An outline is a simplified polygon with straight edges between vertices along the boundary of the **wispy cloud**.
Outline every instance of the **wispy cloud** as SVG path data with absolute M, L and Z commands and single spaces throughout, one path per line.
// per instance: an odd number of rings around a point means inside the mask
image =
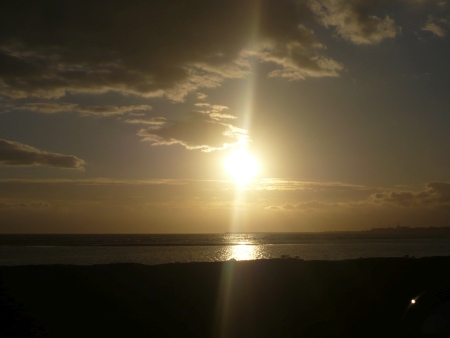
M 9 166 L 39 166 L 41 165 L 61 168 L 78 169 L 82 169 L 85 164 L 83 160 L 75 156 L 48 152 L 40 150 L 31 146 L 18 142 L 0 139 L 0 165 Z
M 228 110 L 228 107 L 223 105 L 214 105 L 207 103 L 196 103 L 195 106 L 201 108 L 203 108 L 200 112 L 207 114 L 211 117 L 210 118 L 218 121 L 221 120 L 234 119 L 238 118 L 235 116 L 230 114 L 222 113 L 222 111 L 227 110 Z
M 142 137 L 144 141 L 150 141 L 154 146 L 171 145 L 180 145 L 190 150 L 199 149 L 204 152 L 209 152 L 217 150 L 222 150 L 235 145 L 249 142 L 249 137 L 246 131 L 233 125 L 219 121 L 214 117 L 206 113 L 193 111 L 186 120 L 171 120 L 160 118 L 153 123 L 151 127 L 139 130 L 138 135 Z
M 206 99 L 208 96 L 206 94 L 202 93 L 201 94 L 200 92 L 196 94 L 197 98 L 197 99 L 202 100 Z
M 49 203 L 43 201 L 35 200 L 29 201 L 31 200 L 18 200 L 4 199 L 0 199 L 0 208 L 47 208 L 51 206 Z
M 450 183 L 444 182 L 431 182 L 426 185 L 424 189 L 417 191 L 393 189 L 374 188 L 340 185 L 336 182 L 317 182 L 305 185 L 305 188 L 312 189 L 313 185 L 320 188 L 313 190 L 314 194 L 307 194 L 307 200 L 300 202 L 295 202 L 295 199 L 305 199 L 305 196 L 298 195 L 294 196 L 285 195 L 281 201 L 289 200 L 283 204 L 273 205 L 266 207 L 271 210 L 300 211 L 331 211 L 337 208 L 356 209 L 366 209 L 382 207 L 393 208 L 407 208 L 411 210 L 423 209 L 450 208 Z M 344 199 L 344 190 L 341 190 L 340 199 L 334 198 L 336 190 L 344 188 L 349 198 Z
M 447 31 L 441 26 L 444 25 L 450 25 L 450 20 L 445 18 L 438 18 L 431 15 L 429 15 L 426 23 L 422 28 L 423 31 L 428 31 L 441 38 L 443 38 L 447 35 Z
M 126 123 L 133 124 L 140 124 L 149 125 L 152 126 L 147 128 L 154 129 L 158 129 L 160 128 L 167 123 L 167 119 L 163 117 L 154 117 L 152 118 L 129 118 L 122 120 Z
M 387 15 L 383 18 L 376 15 L 377 12 L 387 6 L 389 1 L 342 0 L 341 0 L 321 0 L 312 2 L 312 7 L 326 27 L 334 27 L 336 31 L 337 35 L 356 44 L 371 44 L 378 43 L 386 39 L 394 38 L 401 33 L 401 28 L 396 24 L 394 20 Z
M 89 116 L 115 116 L 122 115 L 133 112 L 145 112 L 149 111 L 153 108 L 148 105 L 113 106 L 112 105 L 98 106 L 81 106 L 77 104 L 48 102 L 43 103 L 39 102 L 37 103 L 29 103 L 13 108 L 16 110 L 25 110 L 49 114 L 68 112 L 74 112 Z

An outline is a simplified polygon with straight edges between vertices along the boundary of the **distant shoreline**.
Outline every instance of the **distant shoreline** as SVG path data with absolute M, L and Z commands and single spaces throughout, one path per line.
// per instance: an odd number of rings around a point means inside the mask
M 314 232 L 232 232 L 212 234 L 4 234 L 0 236 L 0 246 L 26 246 L 35 247 L 56 246 L 79 247 L 84 246 L 121 247 L 161 247 L 170 246 L 179 247 L 244 245 L 296 244 L 334 240 L 339 241 L 350 239 L 373 240 L 384 239 L 391 240 L 402 239 L 443 238 L 450 238 L 450 227 L 440 228 L 435 227 L 420 228 L 396 227 L 398 228 L 377 228 L 361 231 L 336 231 Z M 245 238 L 228 238 L 227 235 L 247 235 L 257 235 L 255 240 L 245 241 Z
M 273 231 L 235 231 L 203 233 L 186 233 L 182 232 L 178 233 L 0 233 L 0 235 L 22 236 L 68 236 L 72 235 L 77 236 L 139 236 L 143 235 L 154 236 L 163 236 L 193 235 L 238 234 L 313 234 L 334 233 L 341 234 L 364 233 L 383 230 L 390 231 L 433 231 L 431 232 L 441 231 L 450 232 L 450 226 L 446 227 L 436 227 L 432 226 L 426 227 L 391 226 L 390 226 L 384 227 L 374 227 L 370 229 L 360 230 L 344 230 L 312 231 L 287 231 L 283 232 Z

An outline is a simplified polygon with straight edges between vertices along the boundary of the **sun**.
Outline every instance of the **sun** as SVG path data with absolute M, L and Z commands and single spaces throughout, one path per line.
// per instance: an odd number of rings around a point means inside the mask
M 230 154 L 228 158 L 225 161 L 225 167 L 230 176 L 239 184 L 243 184 L 247 183 L 253 179 L 257 175 L 259 171 L 259 165 L 255 158 L 244 149 L 238 149 Z

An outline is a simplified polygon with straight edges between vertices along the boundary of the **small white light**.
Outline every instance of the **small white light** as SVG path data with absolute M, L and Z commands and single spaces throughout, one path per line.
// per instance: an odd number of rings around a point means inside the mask
M 411 304 L 415 304 L 416 302 L 415 298 L 414 300 L 413 298 L 411 301 Z

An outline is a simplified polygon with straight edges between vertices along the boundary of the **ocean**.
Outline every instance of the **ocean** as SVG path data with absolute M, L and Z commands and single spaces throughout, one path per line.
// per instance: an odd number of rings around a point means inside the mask
M 311 233 L 234 233 L 212 234 L 172 234 L 60 235 L 0 235 L 0 265 L 6 266 L 23 265 L 62 264 L 87 265 L 117 263 L 136 263 L 152 265 L 169 263 L 202 262 L 237 260 L 249 260 L 279 258 L 293 258 L 307 260 L 338 260 L 377 257 L 425 257 L 450 255 L 450 235 L 414 233 L 375 233 L 369 232 Z

